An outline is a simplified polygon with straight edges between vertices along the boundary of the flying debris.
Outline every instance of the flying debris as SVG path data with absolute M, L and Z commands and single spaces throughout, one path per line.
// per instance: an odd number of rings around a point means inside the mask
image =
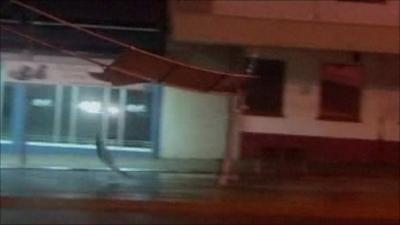
M 121 170 L 115 163 L 114 158 L 113 158 L 111 153 L 110 150 L 107 149 L 104 143 L 104 138 L 103 140 L 100 134 L 97 134 L 96 137 L 96 152 L 99 159 L 107 166 L 113 171 L 127 178 L 133 178 L 131 175 L 126 172 Z

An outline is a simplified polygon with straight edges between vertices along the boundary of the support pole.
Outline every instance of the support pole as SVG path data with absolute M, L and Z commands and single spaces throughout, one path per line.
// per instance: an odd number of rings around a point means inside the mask
M 238 178 L 233 172 L 233 162 L 238 159 L 240 154 L 241 136 L 241 120 L 243 101 L 243 95 L 240 91 L 239 94 L 231 97 L 229 106 L 230 110 L 229 115 L 229 122 L 227 136 L 227 145 L 221 168 L 221 172 L 218 179 L 218 186 L 224 186 L 228 184 L 230 180 Z
M 26 151 L 25 144 L 26 112 L 27 108 L 26 97 L 26 87 L 21 83 L 16 83 L 14 87 L 14 91 L 13 95 L 14 99 L 12 107 L 12 135 L 13 145 L 14 151 L 19 151 L 19 157 L 21 166 L 24 167 L 26 164 Z

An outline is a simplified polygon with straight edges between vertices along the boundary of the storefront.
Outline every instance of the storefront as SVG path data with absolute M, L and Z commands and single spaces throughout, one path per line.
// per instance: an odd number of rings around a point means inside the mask
M 53 56 L 37 55 L 26 58 L 19 54 L 3 53 L 1 63 L 2 95 L 1 152 L 20 154 L 60 153 L 95 154 L 95 135 L 101 135 L 105 139 L 109 149 L 118 154 L 137 155 L 152 157 L 158 157 L 158 139 L 161 86 L 154 84 L 142 84 L 120 87 L 113 87 L 90 77 L 90 73 L 98 72 L 99 68 L 76 59 L 59 56 Z

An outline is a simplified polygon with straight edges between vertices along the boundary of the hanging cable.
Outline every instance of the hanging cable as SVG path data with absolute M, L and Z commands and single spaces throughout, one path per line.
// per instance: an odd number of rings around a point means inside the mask
M 219 83 L 227 77 L 242 79 L 256 79 L 257 77 L 245 74 L 238 74 L 215 71 L 207 69 L 202 68 L 173 60 L 135 47 L 131 45 L 117 40 L 113 38 L 82 27 L 80 25 L 74 24 L 54 15 L 43 10 L 37 8 L 29 4 L 21 2 L 20 0 L 10 0 L 10 2 L 28 10 L 60 23 L 61 24 L 74 29 L 90 35 L 97 38 L 127 49 L 129 50 L 160 61 L 161 62 L 174 64 L 172 68 L 181 67 L 202 72 L 203 73 L 209 73 L 215 76 L 219 76 L 224 77 L 219 79 L 211 87 L 211 85 L 203 91 L 210 91 L 219 85 Z M 172 71 L 158 78 L 154 78 L 147 76 L 141 75 L 131 71 L 129 69 L 125 69 L 111 65 L 109 65 L 104 69 L 110 70 L 121 73 L 123 75 L 129 75 L 138 78 L 142 79 L 144 81 L 149 81 L 159 83 L 164 83 L 167 76 L 169 76 Z M 237 88 L 235 84 L 235 89 Z
M 142 80 L 147 81 L 153 81 L 155 80 L 149 78 L 126 70 L 115 66 L 110 66 L 97 60 L 92 59 L 81 54 L 76 53 L 70 50 L 53 45 L 41 40 L 26 34 L 20 32 L 15 30 L 15 29 L 10 28 L 3 25 L 0 25 L 0 29 L 5 31 L 16 35 L 25 39 L 33 42 L 38 44 L 52 49 L 63 53 L 89 62 L 101 67 L 103 69 L 107 69 L 127 75 L 142 79 Z
M 11 3 L 15 4 L 26 9 L 41 15 L 58 22 L 62 24 L 80 31 L 90 35 L 117 45 L 140 53 L 149 56 L 153 57 L 156 59 L 176 64 L 180 66 L 186 67 L 192 69 L 215 73 L 216 75 L 220 76 L 239 77 L 243 78 L 254 79 L 256 76 L 251 76 L 244 74 L 234 74 L 230 73 L 218 72 L 201 68 L 191 65 L 166 58 L 159 55 L 154 54 L 120 41 L 102 34 L 95 32 L 72 23 L 51 14 L 31 5 L 22 2 L 18 0 L 11 0 Z M 148 80 L 157 81 L 152 79 Z
M 74 52 L 60 47 L 56 47 L 56 46 L 40 40 L 29 35 L 20 32 L 14 29 L 7 27 L 3 25 L 0 25 L 0 29 L 4 30 L 5 31 L 16 35 L 25 39 L 44 46 L 71 56 L 79 58 L 94 64 L 103 68 L 103 69 L 107 67 L 107 66 L 108 65 L 98 61 Z
M 91 35 L 103 40 L 110 42 L 122 47 L 132 49 L 136 49 L 134 46 L 130 45 L 106 36 L 92 31 L 84 28 L 78 25 L 74 24 L 55 16 L 48 13 L 44 11 L 32 6 L 17 0 L 11 0 L 11 2 L 19 6 L 29 10 L 46 17 L 65 25 L 69 26 L 73 28 Z

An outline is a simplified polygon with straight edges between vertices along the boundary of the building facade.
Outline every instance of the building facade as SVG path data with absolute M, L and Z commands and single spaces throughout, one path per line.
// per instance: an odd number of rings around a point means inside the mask
M 107 20 L 97 23 L 99 19 L 81 18 L 63 11 L 65 18 L 84 24 L 91 22 L 90 28 L 141 48 L 176 60 L 211 69 L 252 74 L 259 77 L 256 83 L 251 83 L 245 88 L 246 94 L 241 114 L 232 121 L 232 96 L 215 95 L 211 93 L 201 93 L 155 84 L 146 84 L 123 87 L 114 87 L 91 78 L 90 73 L 100 72 L 101 68 L 80 60 L 62 55 L 2 32 L 1 68 L 2 90 L 2 126 L 1 145 L 2 161 L 13 162 L 8 156 L 27 154 L 38 165 L 48 165 L 82 167 L 98 167 L 95 155 L 94 137 L 99 133 L 107 139 L 107 144 L 125 167 L 138 167 L 136 159 L 175 159 L 173 168 L 218 169 L 218 164 L 226 155 L 227 149 L 231 149 L 235 160 L 270 159 L 277 152 L 299 152 L 307 161 L 327 163 L 381 163 L 395 165 L 399 163 L 399 22 L 398 1 L 332 1 L 171 1 L 166 5 L 157 5 L 162 1 L 138 1 L 137 7 L 148 10 L 152 3 L 154 17 L 139 16 L 113 25 Z M 111 62 L 122 50 L 117 48 L 41 19 L 27 17 L 30 25 L 21 22 L 20 14 L 6 13 L 1 23 L 37 35 L 46 40 L 84 53 L 105 63 Z M 63 34 L 72 35 L 70 39 L 59 37 Z M 19 155 L 13 165 L 20 165 Z M 43 160 L 42 155 L 49 156 L 50 161 Z M 61 10 L 49 5 L 48 10 Z M 66 5 L 74 3 L 65 0 Z
M 189 61 L 214 68 L 252 73 L 260 77 L 260 83 L 250 85 L 246 100 L 246 105 L 239 123 L 240 140 L 235 155 L 237 159 L 252 159 L 267 158 L 277 151 L 298 151 L 310 161 L 344 163 L 378 163 L 399 164 L 399 93 L 399 1 L 325 1 L 208 1 L 204 2 L 190 1 L 175 1 L 170 4 L 172 39 L 173 44 L 186 46 L 188 52 L 197 52 L 192 56 L 176 50 Z

